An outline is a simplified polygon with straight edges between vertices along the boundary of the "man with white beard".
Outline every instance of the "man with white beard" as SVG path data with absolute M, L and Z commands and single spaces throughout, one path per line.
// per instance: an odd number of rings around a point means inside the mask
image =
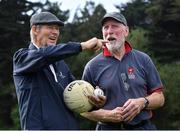
M 130 43 L 126 41 L 129 31 L 125 17 L 121 14 L 116 12 L 112 12 L 105 15 L 102 20 L 102 29 L 103 39 L 110 42 L 106 43 L 102 53 L 101 53 L 86 64 L 82 78 L 83 79 L 91 83 L 94 87 L 97 86 L 101 88 L 104 92 L 104 94 L 107 98 L 105 105 L 100 109 L 95 109 L 90 112 L 83 113 L 82 116 L 97 122 L 96 130 L 117 130 L 121 129 L 130 130 L 132 129 L 135 130 L 144 129 L 142 130 L 156 129 L 155 125 L 151 123 L 150 119 L 152 116 L 151 110 L 161 107 L 164 103 L 164 96 L 162 90 L 164 88 L 157 70 L 150 57 L 146 54 L 137 50 L 133 49 Z

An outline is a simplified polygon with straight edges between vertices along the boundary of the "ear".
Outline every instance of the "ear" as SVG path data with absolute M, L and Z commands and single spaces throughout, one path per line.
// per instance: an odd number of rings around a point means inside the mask
M 103 39 L 105 39 L 103 31 L 103 26 L 101 30 Z
M 129 33 L 129 27 L 127 25 L 125 28 L 125 37 L 127 37 Z
M 32 28 L 33 34 L 37 35 L 39 32 L 39 28 L 37 26 L 33 25 Z

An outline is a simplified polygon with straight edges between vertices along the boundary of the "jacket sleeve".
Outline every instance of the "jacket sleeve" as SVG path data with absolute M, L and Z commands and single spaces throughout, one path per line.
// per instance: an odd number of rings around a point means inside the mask
M 93 68 L 92 69 L 89 62 L 88 62 L 85 67 L 83 73 L 83 74 L 81 79 L 87 81 L 88 82 L 94 87 L 97 85 L 95 81 L 93 75 L 94 77 L 93 73 L 93 71 L 94 73 Z
M 72 43 L 72 42 L 68 44 L 60 44 L 52 46 L 42 47 L 44 48 L 39 48 L 38 50 L 34 49 L 21 49 L 16 52 L 13 57 L 13 74 L 16 75 L 16 74 L 29 73 L 35 72 L 50 64 L 60 60 L 64 59 L 73 55 L 77 54 L 82 51 L 81 45 L 78 43 Z

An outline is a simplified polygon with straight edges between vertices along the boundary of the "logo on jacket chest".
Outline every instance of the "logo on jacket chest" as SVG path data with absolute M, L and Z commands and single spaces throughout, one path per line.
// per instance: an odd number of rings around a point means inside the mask
M 135 79 L 135 69 L 133 67 L 129 67 L 128 70 L 128 78 L 131 79 Z
M 57 76 L 63 79 L 66 77 L 61 71 L 57 73 Z

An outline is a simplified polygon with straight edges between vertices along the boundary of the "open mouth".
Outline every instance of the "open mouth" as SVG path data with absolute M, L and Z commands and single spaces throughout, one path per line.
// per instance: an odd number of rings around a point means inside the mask
M 57 37 L 55 36 L 49 36 L 49 38 L 47 38 L 51 41 L 49 42 L 53 42 L 53 43 L 57 41 Z
M 53 41 L 56 40 L 56 37 L 49 37 L 49 39 Z
M 108 38 L 108 41 L 115 41 L 116 39 L 112 37 Z
M 117 41 L 116 40 L 114 37 L 109 37 L 107 40 L 109 41 L 109 44 L 113 44 Z

